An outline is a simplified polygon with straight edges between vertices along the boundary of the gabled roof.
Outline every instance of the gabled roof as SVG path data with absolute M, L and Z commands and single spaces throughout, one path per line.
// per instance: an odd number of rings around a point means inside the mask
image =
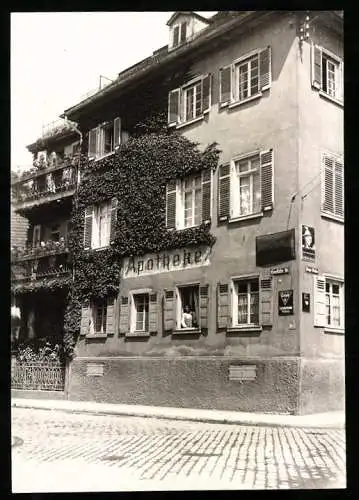
M 176 11 L 170 18 L 167 22 L 166 24 L 169 25 L 173 24 L 173 23 L 179 15 L 186 15 L 193 16 L 209 25 L 211 23 L 210 19 L 208 19 L 192 11 Z

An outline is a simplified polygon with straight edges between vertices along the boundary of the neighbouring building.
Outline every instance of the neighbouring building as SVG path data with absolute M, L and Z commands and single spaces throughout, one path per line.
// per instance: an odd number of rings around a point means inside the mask
M 116 179 L 111 179 L 111 169 L 130 158 L 127 169 L 145 171 L 146 165 L 130 156 L 131 142 L 151 129 L 151 116 L 166 116 L 165 128 L 170 137 L 178 133 L 203 148 L 216 141 L 220 150 L 217 168 L 177 175 L 153 188 L 148 177 L 138 184 L 138 198 L 144 198 L 151 189 L 158 194 L 159 226 L 173 243 L 161 248 L 161 242 L 139 242 L 140 254 L 134 254 L 136 229 L 147 221 L 155 204 L 137 220 L 128 219 L 120 192 L 94 202 L 84 200 L 79 218 L 82 222 L 81 246 L 82 262 L 91 262 L 93 276 L 102 271 L 113 248 L 120 248 L 118 291 L 95 297 L 92 289 L 82 302 L 81 323 L 69 379 L 68 398 L 79 400 L 299 414 L 344 408 L 344 178 L 343 143 L 343 20 L 340 11 L 245 11 L 219 13 L 208 19 L 191 12 L 176 12 L 168 21 L 170 43 L 144 60 L 119 74 L 117 80 L 64 112 L 63 117 L 76 123 L 83 136 L 82 153 L 89 157 L 87 176 L 95 175 L 97 184 L 128 179 L 125 169 Z M 214 237 L 212 245 L 189 239 L 187 245 L 175 244 L 198 226 Z M 74 289 L 83 271 L 75 266 Z M 79 180 L 79 200 L 86 188 Z M 32 225 L 41 223 L 35 215 L 31 219 Z M 158 164 L 153 162 L 154 179 Z M 130 181 L 127 190 L 135 189 Z

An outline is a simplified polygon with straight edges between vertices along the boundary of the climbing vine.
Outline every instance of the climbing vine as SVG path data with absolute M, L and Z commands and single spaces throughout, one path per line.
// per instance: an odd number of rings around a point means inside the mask
M 80 329 L 81 313 L 81 304 L 93 298 L 104 297 L 117 294 L 119 288 L 121 258 L 128 256 L 138 256 L 148 253 L 155 253 L 166 249 L 188 247 L 199 245 L 213 245 L 215 238 L 210 231 L 210 223 L 179 231 L 171 231 L 166 228 L 166 184 L 171 180 L 208 169 L 215 169 L 218 163 L 219 151 L 215 142 L 201 151 L 197 144 L 174 132 L 169 132 L 166 127 L 158 127 L 158 120 L 149 121 L 137 129 L 139 134 L 133 136 L 112 155 L 98 161 L 89 161 L 82 171 L 79 189 L 74 198 L 69 246 L 75 268 L 75 278 L 68 299 L 68 304 L 65 316 L 65 350 L 71 356 Z M 87 206 L 109 200 L 114 197 L 118 199 L 117 216 L 114 240 L 108 248 L 98 251 L 84 250 L 83 244 L 84 226 L 84 211 Z

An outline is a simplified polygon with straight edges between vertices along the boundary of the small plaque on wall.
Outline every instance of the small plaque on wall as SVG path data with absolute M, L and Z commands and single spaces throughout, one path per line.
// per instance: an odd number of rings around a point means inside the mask
M 104 374 L 104 366 L 103 364 L 93 363 L 88 363 L 86 369 L 86 376 L 103 376 Z
M 232 381 L 255 380 L 256 378 L 256 365 L 230 365 L 229 368 L 229 380 Z
M 281 316 L 293 315 L 293 290 L 284 290 L 278 292 L 278 314 Z
M 302 257 L 305 259 L 311 260 L 315 260 L 315 231 L 313 227 L 302 225 Z
M 302 311 L 305 312 L 310 312 L 310 294 L 305 292 L 303 292 L 302 295 Z

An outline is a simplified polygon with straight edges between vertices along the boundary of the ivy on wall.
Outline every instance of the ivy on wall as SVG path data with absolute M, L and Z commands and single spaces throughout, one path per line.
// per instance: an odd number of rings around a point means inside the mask
M 166 208 L 166 185 L 170 180 L 217 167 L 220 152 L 215 142 L 201 151 L 196 144 L 176 132 L 168 131 L 163 112 L 136 127 L 133 136 L 112 155 L 96 162 L 90 161 L 82 169 L 80 186 L 74 198 L 69 246 L 75 268 L 75 278 L 68 299 L 68 304 L 65 316 L 65 351 L 71 356 L 80 330 L 81 306 L 86 300 L 117 294 L 119 289 L 121 258 L 128 256 L 138 256 L 148 253 L 155 253 L 166 249 L 188 247 L 199 245 L 213 245 L 215 238 L 211 233 L 209 223 L 179 231 L 171 231 L 166 228 L 165 218 Z M 117 220 L 114 239 L 109 247 L 103 250 L 85 251 L 83 247 L 84 221 L 84 211 L 87 206 L 109 200 L 113 197 L 118 199 Z

